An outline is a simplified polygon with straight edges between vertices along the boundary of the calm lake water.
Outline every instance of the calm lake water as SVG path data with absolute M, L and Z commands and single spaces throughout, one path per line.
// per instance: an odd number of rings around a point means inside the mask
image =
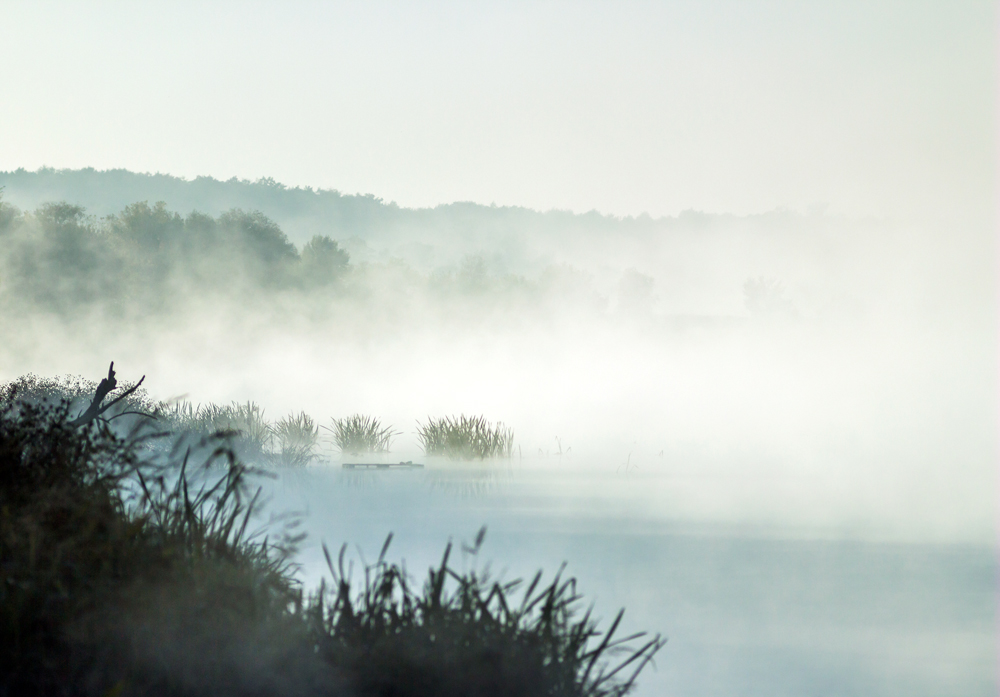
M 310 536 L 300 553 L 303 577 L 310 586 L 326 572 L 320 545 L 324 540 L 335 553 L 344 541 L 374 560 L 390 530 L 395 535 L 388 557 L 405 562 L 412 575 L 422 578 L 427 568 L 439 560 L 447 540 L 471 541 L 483 524 L 489 529 L 478 560 L 455 556 L 456 564 L 486 564 L 507 579 L 530 576 L 539 569 L 554 573 L 563 561 L 606 626 L 620 607 L 626 607 L 624 630 L 661 632 L 669 642 L 641 677 L 637 695 L 865 696 L 995 695 L 997 691 L 996 603 L 997 563 L 992 545 L 971 543 L 932 544 L 829 532 L 817 526 L 751 515 L 745 505 L 727 519 L 723 513 L 735 489 L 752 499 L 775 483 L 718 478 L 695 481 L 654 471 L 641 473 L 620 466 L 583 468 L 519 462 L 506 466 L 429 463 L 426 469 L 402 471 L 345 471 L 336 463 L 283 472 L 267 484 L 271 511 L 302 511 Z M 714 491 L 727 492 L 713 514 L 695 517 L 682 504 L 695 497 L 702 511 Z

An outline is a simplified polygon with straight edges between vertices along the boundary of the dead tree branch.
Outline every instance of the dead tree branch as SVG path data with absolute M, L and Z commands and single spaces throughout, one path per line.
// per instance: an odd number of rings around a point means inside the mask
M 77 427 L 86 425 L 99 417 L 110 408 L 136 391 L 144 381 L 145 375 L 133 386 L 107 404 L 101 405 L 109 393 L 117 388 L 117 381 L 115 375 L 113 360 L 110 365 L 107 378 L 102 379 L 98 386 L 91 404 L 84 413 L 69 423 L 70 426 Z

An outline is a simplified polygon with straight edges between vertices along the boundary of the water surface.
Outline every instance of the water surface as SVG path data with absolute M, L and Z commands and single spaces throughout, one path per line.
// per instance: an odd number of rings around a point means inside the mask
M 631 463 L 587 467 L 550 458 L 496 465 L 430 462 L 424 470 L 350 472 L 335 462 L 282 473 L 268 485 L 273 510 L 302 510 L 310 536 L 301 553 L 302 575 L 310 585 L 326 572 L 320 542 L 336 549 L 345 541 L 373 560 L 390 530 L 395 536 L 389 554 L 420 578 L 439 558 L 448 539 L 470 541 L 484 524 L 489 530 L 479 558 L 457 558 L 458 565 L 486 564 L 507 579 L 529 576 L 539 569 L 554 573 L 563 561 L 606 625 L 621 606 L 626 608 L 624 631 L 647 630 L 667 636 L 667 645 L 641 677 L 637 696 L 754 695 L 777 697 L 800 695 L 916 696 L 996 694 L 995 555 L 992 546 L 974 542 L 928 543 L 869 530 L 859 534 L 823 525 L 824 516 L 810 518 L 786 501 L 808 496 L 815 483 L 717 475 L 698 477 L 661 467 L 638 472 Z

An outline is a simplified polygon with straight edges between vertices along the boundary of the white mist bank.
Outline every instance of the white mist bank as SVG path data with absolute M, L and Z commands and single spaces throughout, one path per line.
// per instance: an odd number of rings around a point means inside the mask
M 557 461 L 566 474 L 628 470 L 657 478 L 644 504 L 685 520 L 778 527 L 811 535 L 992 543 L 994 535 L 997 439 L 995 272 L 985 226 L 907 226 L 779 214 L 748 219 L 717 217 L 635 235 L 585 234 L 556 229 L 543 239 L 527 236 L 521 257 L 553 263 L 561 281 L 546 287 L 490 271 L 491 239 L 475 250 L 486 263 L 425 274 L 401 262 L 357 266 L 357 281 L 319 295 L 241 286 L 226 296 L 173 286 L 167 309 L 122 320 L 102 305 L 69 317 L 30 312 L 1 317 L 6 339 L 0 349 L 0 380 L 27 373 L 100 377 L 111 359 L 126 380 L 145 374 L 149 392 L 161 399 L 184 396 L 196 403 L 254 400 L 274 419 L 303 409 L 321 424 L 355 413 L 372 414 L 402 433 L 393 444 L 401 459 L 420 457 L 414 425 L 430 416 L 478 414 L 514 427 L 518 457 L 542 467 Z
M 133 327 L 86 337 L 60 334 L 59 327 L 36 325 L 30 351 L 5 364 L 5 373 L 77 373 L 97 378 L 112 358 L 121 376 L 134 380 L 144 373 L 151 392 L 160 399 L 184 395 L 195 403 L 256 400 L 272 419 L 302 409 L 322 424 L 353 413 L 371 413 L 401 432 L 392 449 L 402 459 L 418 458 L 415 421 L 448 414 L 481 414 L 514 427 L 517 453 L 531 466 L 558 467 L 571 481 L 575 472 L 628 470 L 648 479 L 658 493 L 642 496 L 644 504 L 672 518 L 805 529 L 811 534 L 982 543 L 993 539 L 996 392 L 985 376 L 989 345 L 970 336 L 885 326 L 844 326 L 731 318 L 715 322 L 592 322 L 471 333 L 443 332 L 438 328 L 361 339 L 339 327 L 293 327 L 204 317 L 189 325 Z

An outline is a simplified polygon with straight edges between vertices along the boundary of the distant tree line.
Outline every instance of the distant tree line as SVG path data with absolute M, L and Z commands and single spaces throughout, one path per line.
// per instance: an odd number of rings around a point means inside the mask
M 168 210 L 163 201 L 151 206 L 146 202 L 131 204 L 118 214 L 98 220 L 88 215 L 82 207 L 66 203 L 47 203 L 28 214 L 0 202 L 0 293 L 20 305 L 59 311 L 97 302 L 113 305 L 141 300 L 156 305 L 170 300 L 171 291 L 271 289 L 313 289 L 335 283 L 349 266 L 349 254 L 329 237 L 316 236 L 299 251 L 273 221 L 257 211 L 231 210 L 215 218 L 196 212 L 184 217 Z
M 294 311 L 346 304 L 368 317 L 387 313 L 412 322 L 432 311 L 460 321 L 478 321 L 491 312 L 516 309 L 537 311 L 550 298 L 553 311 L 565 312 L 567 297 L 591 310 L 604 310 L 607 299 L 593 289 L 589 275 L 566 265 L 551 265 L 532 280 L 517 275 L 493 272 L 483 256 L 468 255 L 460 262 L 422 273 L 394 257 L 354 265 L 348 252 L 332 237 L 318 234 L 298 249 L 276 223 L 261 212 L 232 209 L 215 217 L 195 211 L 183 217 L 162 203 L 133 202 L 116 214 L 100 218 L 89 215 L 83 207 L 65 202 L 46 203 L 26 213 L 0 199 L 0 309 L 5 315 L 44 312 L 69 315 L 95 311 L 112 316 L 146 315 L 185 307 L 190 301 L 230 300 L 254 310 L 257 300 L 291 298 Z

